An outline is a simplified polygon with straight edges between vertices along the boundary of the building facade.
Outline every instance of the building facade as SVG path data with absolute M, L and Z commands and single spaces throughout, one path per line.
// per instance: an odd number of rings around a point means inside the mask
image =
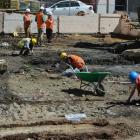
M 106 14 L 107 13 L 113 13 L 117 11 L 122 11 L 127 12 L 132 19 L 134 18 L 134 19 L 138 18 L 137 13 L 139 8 L 140 10 L 140 0 L 79 0 L 87 4 L 93 5 L 93 8 L 96 13 Z M 45 0 L 43 1 L 46 2 L 46 5 L 47 7 L 59 1 L 62 1 L 60 0 Z M 40 0 L 41 1 L 42 1 L 44 0 Z
M 138 18 L 138 14 L 140 19 L 140 0 L 96 0 L 95 4 L 96 6 L 96 12 L 99 13 L 113 13 L 117 11 L 121 11 L 129 13 L 128 14 L 132 20 L 137 20 Z

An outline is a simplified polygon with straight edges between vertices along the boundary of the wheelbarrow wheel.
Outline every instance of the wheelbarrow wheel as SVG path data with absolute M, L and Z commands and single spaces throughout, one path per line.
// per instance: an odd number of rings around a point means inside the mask
M 105 94 L 105 89 L 103 85 L 101 84 L 99 84 L 95 91 L 96 91 L 97 95 L 102 96 L 106 95 Z

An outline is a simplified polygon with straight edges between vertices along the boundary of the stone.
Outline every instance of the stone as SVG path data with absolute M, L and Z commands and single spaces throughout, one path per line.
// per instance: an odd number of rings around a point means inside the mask
M 6 72 L 7 71 L 7 67 L 8 67 L 6 62 L 5 59 L 1 59 L 0 62 L 0 74 L 2 74 Z
M 4 42 L 0 44 L 0 47 L 9 47 L 10 46 L 8 42 Z
M 140 59 L 140 49 L 127 49 L 129 50 L 125 50 L 122 54 L 123 57 L 129 60 L 136 61 L 134 60 L 138 61 L 139 60 L 140 62 L 139 57 Z
M 19 51 L 13 51 L 12 54 L 12 56 L 19 56 Z

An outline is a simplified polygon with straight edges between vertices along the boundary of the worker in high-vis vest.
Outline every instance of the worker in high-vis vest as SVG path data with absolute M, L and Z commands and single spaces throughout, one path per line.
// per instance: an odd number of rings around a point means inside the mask
M 46 30 L 47 42 L 50 43 L 51 43 L 52 39 L 53 30 L 54 26 L 54 20 L 52 16 L 52 12 L 49 12 L 47 13 L 48 17 L 46 21 Z
M 39 12 L 37 12 L 35 19 L 35 20 L 37 23 L 38 32 L 37 43 L 39 46 L 42 46 L 43 37 L 46 25 L 45 22 L 44 8 L 44 7 L 41 6 Z
M 24 26 L 25 36 L 26 37 L 31 37 L 31 23 L 32 21 L 30 13 L 30 9 L 26 9 L 25 13 L 23 17 Z
M 18 45 L 20 49 L 20 51 L 19 55 L 30 55 L 28 54 L 33 53 L 33 48 L 37 43 L 37 42 L 36 38 L 24 38 L 18 42 Z
M 71 54 L 69 56 L 67 53 L 63 52 L 60 54 L 61 61 L 62 60 L 66 63 L 72 66 L 74 70 L 76 68 L 80 70 L 80 71 L 84 71 L 83 70 L 85 67 L 85 63 L 83 59 L 79 56 Z

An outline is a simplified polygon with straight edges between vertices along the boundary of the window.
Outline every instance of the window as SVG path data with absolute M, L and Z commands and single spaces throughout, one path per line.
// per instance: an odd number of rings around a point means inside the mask
M 115 3 L 115 10 L 120 11 L 126 11 L 127 1 L 125 0 L 116 0 Z
M 57 8 L 69 7 L 69 2 L 61 2 L 57 4 L 52 7 L 53 9 L 56 5 Z
M 78 2 L 72 1 L 71 1 L 70 5 L 71 3 L 71 7 L 75 7 L 80 6 Z

